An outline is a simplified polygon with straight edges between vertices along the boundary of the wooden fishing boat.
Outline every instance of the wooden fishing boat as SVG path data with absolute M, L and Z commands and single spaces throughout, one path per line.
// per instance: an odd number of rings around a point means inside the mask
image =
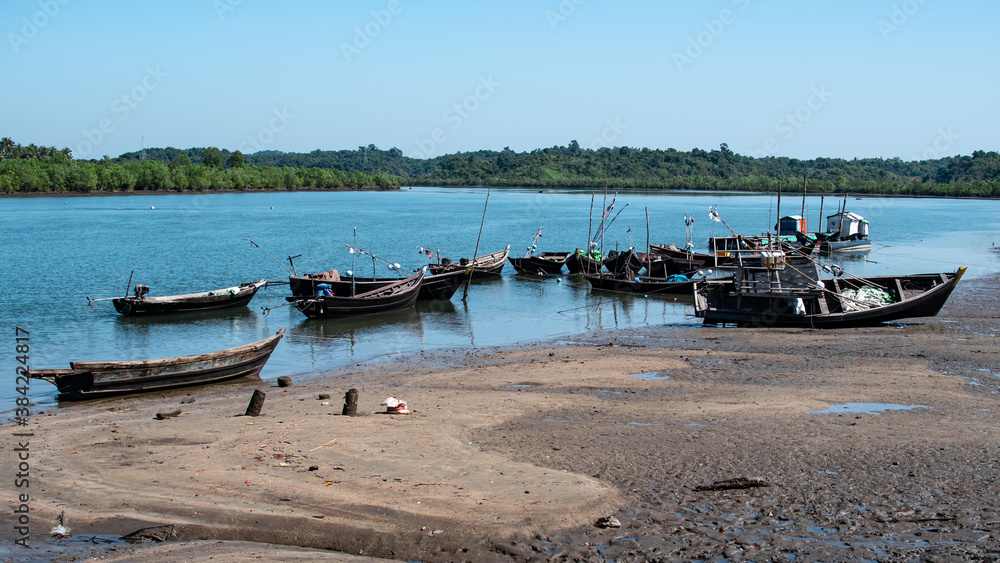
M 626 270 L 634 273 L 640 271 L 643 267 L 643 257 L 636 253 L 632 247 L 625 251 L 610 250 L 602 262 L 607 271 L 616 274 L 626 273 Z
M 247 282 L 238 286 L 197 293 L 157 297 L 148 295 L 149 288 L 144 285 L 135 285 L 133 296 L 114 298 L 112 301 L 118 313 L 128 316 L 153 315 L 209 311 L 244 306 L 248 304 L 260 288 L 266 284 L 266 279 L 255 282 Z
M 258 375 L 286 330 L 281 328 L 275 335 L 256 342 L 216 352 L 160 359 L 127 361 L 87 362 L 70 362 L 71 369 L 32 369 L 28 371 L 29 377 L 48 381 L 56 386 L 60 394 L 57 398 L 68 400 L 85 399 L 99 396 L 156 391 L 172 388 L 211 383 Z
M 658 294 L 691 294 L 695 280 L 687 275 L 677 275 L 665 278 L 644 276 L 636 276 L 630 277 L 622 275 L 602 274 L 584 276 L 594 290 L 641 294 L 645 295 Z
M 682 260 L 687 260 L 693 264 L 699 262 L 703 265 L 696 267 L 717 267 L 724 266 L 728 263 L 731 264 L 733 260 L 728 257 L 719 257 L 713 254 L 694 252 L 690 252 L 679 248 L 673 244 L 667 245 L 650 245 L 650 253 L 656 256 L 664 256 Z
M 285 297 L 290 302 L 317 295 L 319 284 L 326 284 L 330 294 L 343 297 L 349 297 L 353 294 L 366 293 L 402 280 L 402 278 L 376 278 L 364 277 L 342 278 L 337 270 L 331 270 L 326 272 L 289 277 L 289 286 L 292 293 L 292 297 Z M 417 300 L 450 300 L 466 278 L 465 271 L 460 269 L 449 272 L 425 276 L 419 291 Z
M 412 307 L 416 301 L 426 273 L 422 270 L 415 275 L 366 292 L 348 296 L 326 295 L 306 297 L 291 301 L 299 310 L 309 318 L 337 318 L 389 311 Z
M 577 249 L 567 258 L 566 265 L 570 274 L 595 274 L 600 273 L 602 267 L 602 263 L 599 252 L 595 251 L 593 254 L 589 254 L 579 249 Z
M 507 245 L 505 249 L 481 256 L 477 257 L 472 261 L 466 258 L 462 258 L 456 263 L 447 258 L 443 259 L 440 264 L 429 264 L 428 267 L 431 274 L 436 275 L 447 272 L 457 271 L 455 270 L 465 271 L 472 267 L 471 277 L 474 279 L 485 277 L 500 276 L 509 254 L 510 245 Z
M 560 274 L 571 253 L 567 252 L 543 252 L 533 256 L 527 256 L 519 258 L 507 258 L 518 274 L 556 275 Z
M 703 318 L 703 324 L 774 327 L 831 328 L 871 326 L 899 319 L 933 316 L 937 314 L 966 270 L 963 266 L 955 272 L 896 276 L 821 278 L 819 264 L 806 257 L 786 255 L 780 251 L 739 252 L 735 275 L 731 281 L 699 281 L 694 286 L 695 316 Z
M 850 212 L 842 211 L 827 217 L 827 232 L 814 235 L 819 239 L 819 249 L 820 253 L 845 252 L 866 252 L 871 250 L 872 245 L 869 239 L 870 224 L 863 216 Z
M 669 256 L 658 255 L 650 253 L 645 263 L 646 273 L 648 276 L 660 278 L 667 278 L 671 276 L 682 274 L 703 268 L 706 264 L 705 260 L 695 259 L 680 258 Z

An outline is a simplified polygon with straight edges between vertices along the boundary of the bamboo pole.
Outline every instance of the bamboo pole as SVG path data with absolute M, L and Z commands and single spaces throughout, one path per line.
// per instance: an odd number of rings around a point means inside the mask
M 647 260 L 647 275 L 651 275 L 650 269 L 651 265 L 650 232 L 649 221 L 648 209 L 648 205 L 645 209 L 646 226 L 647 242 L 647 250 L 646 254 Z
M 475 262 L 477 256 L 486 214 L 490 195 L 491 187 L 488 187 L 487 197 L 484 206 L 484 210 L 476 246 L 474 252 L 472 261 L 467 274 L 467 279 L 463 294 L 462 301 L 466 302 L 473 273 Z

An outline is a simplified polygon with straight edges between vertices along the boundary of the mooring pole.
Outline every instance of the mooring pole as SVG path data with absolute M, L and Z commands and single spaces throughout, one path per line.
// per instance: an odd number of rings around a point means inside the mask
M 490 196 L 491 188 L 489 186 L 485 204 L 484 205 L 484 210 L 476 246 L 474 252 L 473 258 L 468 271 L 466 284 L 464 289 L 462 301 L 466 302 L 473 273 L 475 262 L 477 256 L 486 214 L 488 206 L 488 201 Z

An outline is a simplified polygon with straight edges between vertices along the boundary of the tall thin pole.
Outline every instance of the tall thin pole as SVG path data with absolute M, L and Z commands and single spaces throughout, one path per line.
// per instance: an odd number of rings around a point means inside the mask
M 776 225 L 775 234 L 780 234 L 780 226 L 781 214 L 780 210 L 781 196 L 781 180 L 780 177 L 778 181 L 777 204 L 777 221 Z
M 599 229 L 601 233 L 600 242 L 600 249 L 601 259 L 603 260 L 605 255 L 603 250 L 604 234 L 604 226 L 607 212 L 606 207 L 607 182 L 605 185 L 602 206 L 602 218 L 601 225 Z M 598 265 L 599 274 L 603 275 L 603 269 Z
M 134 270 L 130 272 L 130 276 L 127 287 L 126 288 L 125 297 L 127 298 L 129 292 L 131 288 L 131 282 L 134 274 Z
M 816 232 L 826 232 L 818 230 L 823 228 L 823 208 L 825 195 L 821 195 L 821 200 L 819 216 L 819 220 L 818 227 Z
M 802 209 L 800 215 L 805 219 L 805 214 L 806 192 L 807 189 L 806 184 L 806 173 L 803 176 L 803 188 Z
M 650 231 L 649 222 L 648 207 L 645 207 L 646 226 L 647 242 L 647 275 L 651 275 L 649 270 L 651 266 Z
M 491 188 L 489 186 L 485 204 L 484 205 L 484 210 L 476 246 L 474 252 L 473 258 L 467 276 L 467 280 L 463 294 L 462 301 L 465 302 L 467 298 L 477 255 L 486 214 Z
M 590 210 L 588 228 L 587 247 L 585 251 L 589 254 L 590 250 L 590 246 L 592 234 L 592 215 L 594 200 L 596 194 L 592 193 L 592 198 L 590 206 Z
M 848 193 L 845 191 L 843 206 L 840 217 L 840 224 L 839 226 L 840 238 L 843 238 L 843 227 L 846 211 L 846 204 Z
M 351 250 L 352 259 L 351 280 L 351 297 L 355 296 L 356 292 L 355 279 L 354 273 L 355 267 L 356 250 L 357 246 L 356 243 L 356 227 L 357 223 L 355 222 L 354 226 L 353 235 L 353 242 Z

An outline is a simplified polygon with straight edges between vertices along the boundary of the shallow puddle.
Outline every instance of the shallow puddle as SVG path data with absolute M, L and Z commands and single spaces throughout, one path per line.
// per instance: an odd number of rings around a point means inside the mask
M 628 375 L 644 379 L 657 380 L 661 380 L 670 379 L 669 370 L 665 370 L 663 371 L 654 371 L 628 374 Z
M 829 408 L 824 410 L 809 411 L 805 414 L 855 413 L 866 414 L 880 414 L 887 410 L 909 410 L 917 408 L 932 408 L 925 405 L 909 405 L 882 403 L 846 403 L 833 405 Z

